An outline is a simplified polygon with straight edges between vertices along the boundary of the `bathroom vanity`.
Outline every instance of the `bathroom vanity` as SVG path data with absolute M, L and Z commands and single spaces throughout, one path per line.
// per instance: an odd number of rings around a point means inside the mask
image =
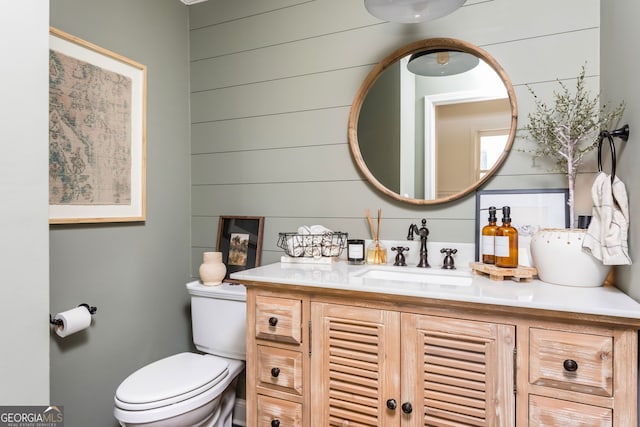
M 640 305 L 613 287 L 581 288 L 555 286 L 535 280 L 529 282 L 493 281 L 462 269 L 448 272 L 435 268 L 353 266 L 341 261 L 326 265 L 278 263 L 232 274 L 232 279 L 247 286 L 247 426 L 272 427 L 299 426 L 324 427 L 330 425 L 353 426 L 559 426 L 563 425 L 637 427 L 638 333 L 640 326 Z

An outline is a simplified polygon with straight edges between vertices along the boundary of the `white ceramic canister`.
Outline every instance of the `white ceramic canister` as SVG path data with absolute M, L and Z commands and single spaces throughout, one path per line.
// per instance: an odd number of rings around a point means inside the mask
M 554 284 L 579 287 L 595 287 L 603 285 L 611 266 L 606 266 L 587 252 L 582 249 L 582 244 L 587 230 L 581 229 L 542 229 L 534 234 L 531 241 L 531 256 L 539 277 L 542 281 Z
M 203 262 L 199 268 L 199 273 L 202 283 L 209 286 L 220 285 L 225 277 L 227 270 L 226 266 L 222 261 L 222 252 L 203 252 Z

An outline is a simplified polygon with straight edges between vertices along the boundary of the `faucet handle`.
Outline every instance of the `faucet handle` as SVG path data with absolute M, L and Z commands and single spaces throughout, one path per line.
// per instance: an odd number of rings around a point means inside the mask
M 457 253 L 457 249 L 447 248 L 441 248 L 440 253 L 446 254 L 443 261 L 442 269 L 455 269 L 454 260 L 453 256 L 452 255 Z
M 409 250 L 409 247 L 402 247 L 398 246 L 400 247 L 392 247 L 391 250 L 397 252 L 397 254 L 395 259 L 394 266 L 407 266 L 404 254 L 404 252 Z
M 419 233 L 422 238 L 422 236 L 427 237 L 429 234 L 429 230 L 426 226 L 427 222 L 427 220 L 423 218 L 421 221 L 421 226 L 418 232 L 418 235 Z

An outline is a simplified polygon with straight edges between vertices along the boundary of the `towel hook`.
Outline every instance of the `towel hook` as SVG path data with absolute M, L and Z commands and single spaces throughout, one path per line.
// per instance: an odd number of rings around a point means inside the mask
M 624 141 L 628 141 L 629 135 L 629 125 L 627 124 L 623 126 L 623 127 L 610 132 L 606 130 L 600 132 L 598 143 L 598 151 L 597 155 L 598 167 L 598 171 L 602 173 L 602 142 L 605 137 L 608 139 L 610 148 L 611 156 L 612 172 L 611 177 L 612 184 L 615 178 L 616 170 L 616 154 L 614 141 L 613 137 L 617 137 Z

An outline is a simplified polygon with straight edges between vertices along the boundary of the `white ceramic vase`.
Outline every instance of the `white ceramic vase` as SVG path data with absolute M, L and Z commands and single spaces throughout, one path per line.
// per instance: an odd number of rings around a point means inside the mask
M 602 286 L 611 267 L 605 265 L 581 248 L 587 229 L 542 229 L 533 235 L 531 242 L 531 253 L 534 265 L 537 269 L 540 280 L 553 284 L 580 287 L 593 287 Z
M 225 277 L 227 270 L 226 266 L 222 261 L 222 252 L 203 252 L 203 262 L 199 268 L 199 273 L 202 284 L 210 286 L 220 285 Z

